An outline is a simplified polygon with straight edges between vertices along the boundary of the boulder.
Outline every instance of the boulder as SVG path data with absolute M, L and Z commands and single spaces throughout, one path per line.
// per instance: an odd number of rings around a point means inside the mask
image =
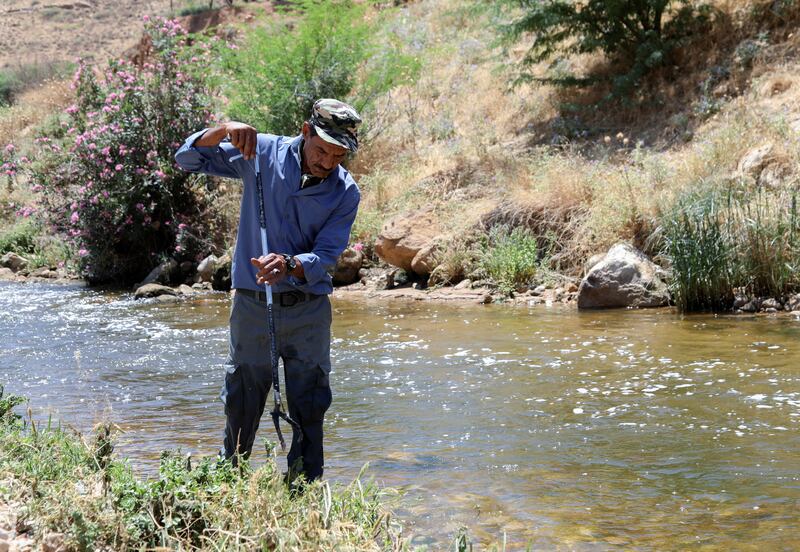
M 150 283 L 152 284 L 146 284 L 137 288 L 134 295 L 135 299 L 139 299 L 155 297 L 166 295 L 177 296 L 178 292 L 172 288 L 158 284 Z
M 332 276 L 333 284 L 338 286 L 351 284 L 356 282 L 359 278 L 359 274 L 364 258 L 364 256 L 362 252 L 352 248 L 347 248 L 342 253 L 337 260 L 336 266 Z
M 583 269 L 584 267 L 583 275 L 586 276 L 593 267 L 597 264 L 604 259 L 606 254 L 600 253 L 591 256 L 585 263 Z
M 413 271 L 412 263 L 419 252 L 433 243 L 440 233 L 436 217 L 431 209 L 422 210 L 396 216 L 384 224 L 375 245 L 375 252 L 381 259 L 390 264 L 408 271 Z M 427 255 L 420 258 L 417 264 L 418 269 L 422 270 L 421 276 L 427 276 L 432 270 L 428 263 Z
M 578 295 L 578 307 L 582 309 L 596 308 L 649 307 L 668 306 L 670 298 L 665 279 L 664 271 L 652 262 L 642 253 L 630 245 L 621 243 L 612 247 L 603 260 L 592 267 L 579 286 Z
M 180 277 L 180 267 L 175 259 L 170 258 L 152 269 L 150 273 L 139 283 L 135 286 L 137 289 L 145 285 L 155 283 L 157 284 L 168 285 L 172 283 L 177 283 Z
M 220 291 L 229 291 L 232 285 L 231 281 L 232 259 L 228 253 L 218 259 L 212 277 L 212 289 Z
M 758 147 L 748 150 L 740 160 L 737 167 L 737 172 L 741 175 L 746 175 L 757 178 L 770 161 L 771 154 L 774 147 L 773 143 L 767 143 Z
M 411 270 L 415 273 L 424 277 L 430 275 L 439 264 L 440 238 L 436 237 L 419 250 L 413 258 L 411 262 Z
M 15 273 L 28 267 L 29 260 L 13 252 L 6 252 L 0 259 L 0 267 L 10 268 Z
M 213 254 L 205 258 L 199 263 L 195 277 L 195 282 L 199 283 L 206 282 L 211 282 L 219 259 Z

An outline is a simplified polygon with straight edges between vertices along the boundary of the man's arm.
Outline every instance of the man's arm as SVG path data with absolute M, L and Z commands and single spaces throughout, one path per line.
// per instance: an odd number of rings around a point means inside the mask
M 294 255 L 298 267 L 290 274 L 303 284 L 312 285 L 322 280 L 327 273 L 333 273 L 338 257 L 347 246 L 349 240 L 351 228 L 356 216 L 360 198 L 360 194 L 356 191 L 337 208 L 323 226 L 316 239 L 311 252 Z M 257 276 L 258 284 L 268 283 L 273 285 L 284 279 L 287 275 L 285 260 L 281 255 L 271 254 L 263 257 L 251 259 L 251 263 L 258 269 Z
M 229 178 L 241 178 L 235 164 L 231 163 L 230 158 L 241 152 L 245 160 L 254 159 L 257 141 L 257 131 L 252 127 L 243 123 L 235 122 L 229 122 L 213 128 L 203 130 L 190 136 L 181 148 L 176 152 L 175 160 L 182 169 L 191 172 L 199 172 Z M 222 142 L 230 138 L 229 142 Z

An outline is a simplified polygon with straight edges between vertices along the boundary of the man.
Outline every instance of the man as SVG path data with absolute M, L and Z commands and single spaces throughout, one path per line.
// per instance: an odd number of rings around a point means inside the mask
M 349 173 L 340 165 L 348 153 L 358 149 L 357 126 L 362 121 L 354 108 L 338 100 L 320 99 L 314 104 L 310 119 L 303 124 L 301 136 L 289 137 L 260 134 L 251 126 L 234 121 L 192 134 L 176 154 L 176 161 L 183 170 L 244 180 L 236 247 L 232 267 L 232 285 L 235 291 L 230 319 L 230 346 L 222 395 L 227 419 L 224 440 L 224 457 L 249 456 L 272 381 L 271 358 L 264 282 L 272 286 L 277 350 L 284 363 L 289 415 L 302 429 L 302 440 L 295 431 L 287 460 L 292 476 L 302 474 L 310 481 L 323 476 L 323 417 L 332 400 L 329 384 L 331 307 L 328 295 L 333 291 L 331 275 L 338 257 L 346 247 L 360 198 L 358 187 Z M 270 253 L 262 257 L 254 164 L 256 154 L 260 165 Z

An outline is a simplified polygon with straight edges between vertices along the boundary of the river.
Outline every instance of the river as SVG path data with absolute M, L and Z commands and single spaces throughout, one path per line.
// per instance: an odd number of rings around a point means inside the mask
M 326 422 L 326 477 L 335 482 L 350 482 L 368 462 L 367 477 L 406 491 L 395 510 L 415 544 L 442 548 L 462 524 L 478 544 L 506 540 L 511 551 L 531 542 L 537 549 L 592 550 L 634 549 L 639 550 L 800 550 L 800 320 L 791 316 L 681 316 L 667 310 L 577 312 L 574 308 L 458 305 L 334 298 L 332 404 Z M 196 456 L 213 455 L 220 446 L 224 417 L 218 395 L 224 372 L 230 302 L 226 294 L 207 294 L 173 304 L 135 302 L 130 295 L 61 285 L 0 282 L 0 379 L 7 391 L 28 396 L 36 416 L 49 416 L 86 432 L 98 420 L 111 419 L 121 428 L 117 449 L 144 475 L 154 473 L 161 450 L 179 448 Z M 263 439 L 276 439 L 267 414 L 257 439 L 256 463 L 264 461 Z

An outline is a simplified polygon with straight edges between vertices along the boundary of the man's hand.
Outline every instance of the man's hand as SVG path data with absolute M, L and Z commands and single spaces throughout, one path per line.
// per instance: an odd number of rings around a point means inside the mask
M 285 260 L 282 255 L 271 253 L 267 255 L 257 258 L 251 258 L 251 263 L 258 269 L 257 276 L 257 283 L 261 285 L 265 284 L 274 285 L 283 280 L 287 275 L 287 268 Z
M 253 127 L 243 123 L 233 121 L 224 124 L 225 129 L 232 145 L 238 149 L 243 155 L 245 160 L 252 160 L 255 156 L 257 141 L 257 130 Z

